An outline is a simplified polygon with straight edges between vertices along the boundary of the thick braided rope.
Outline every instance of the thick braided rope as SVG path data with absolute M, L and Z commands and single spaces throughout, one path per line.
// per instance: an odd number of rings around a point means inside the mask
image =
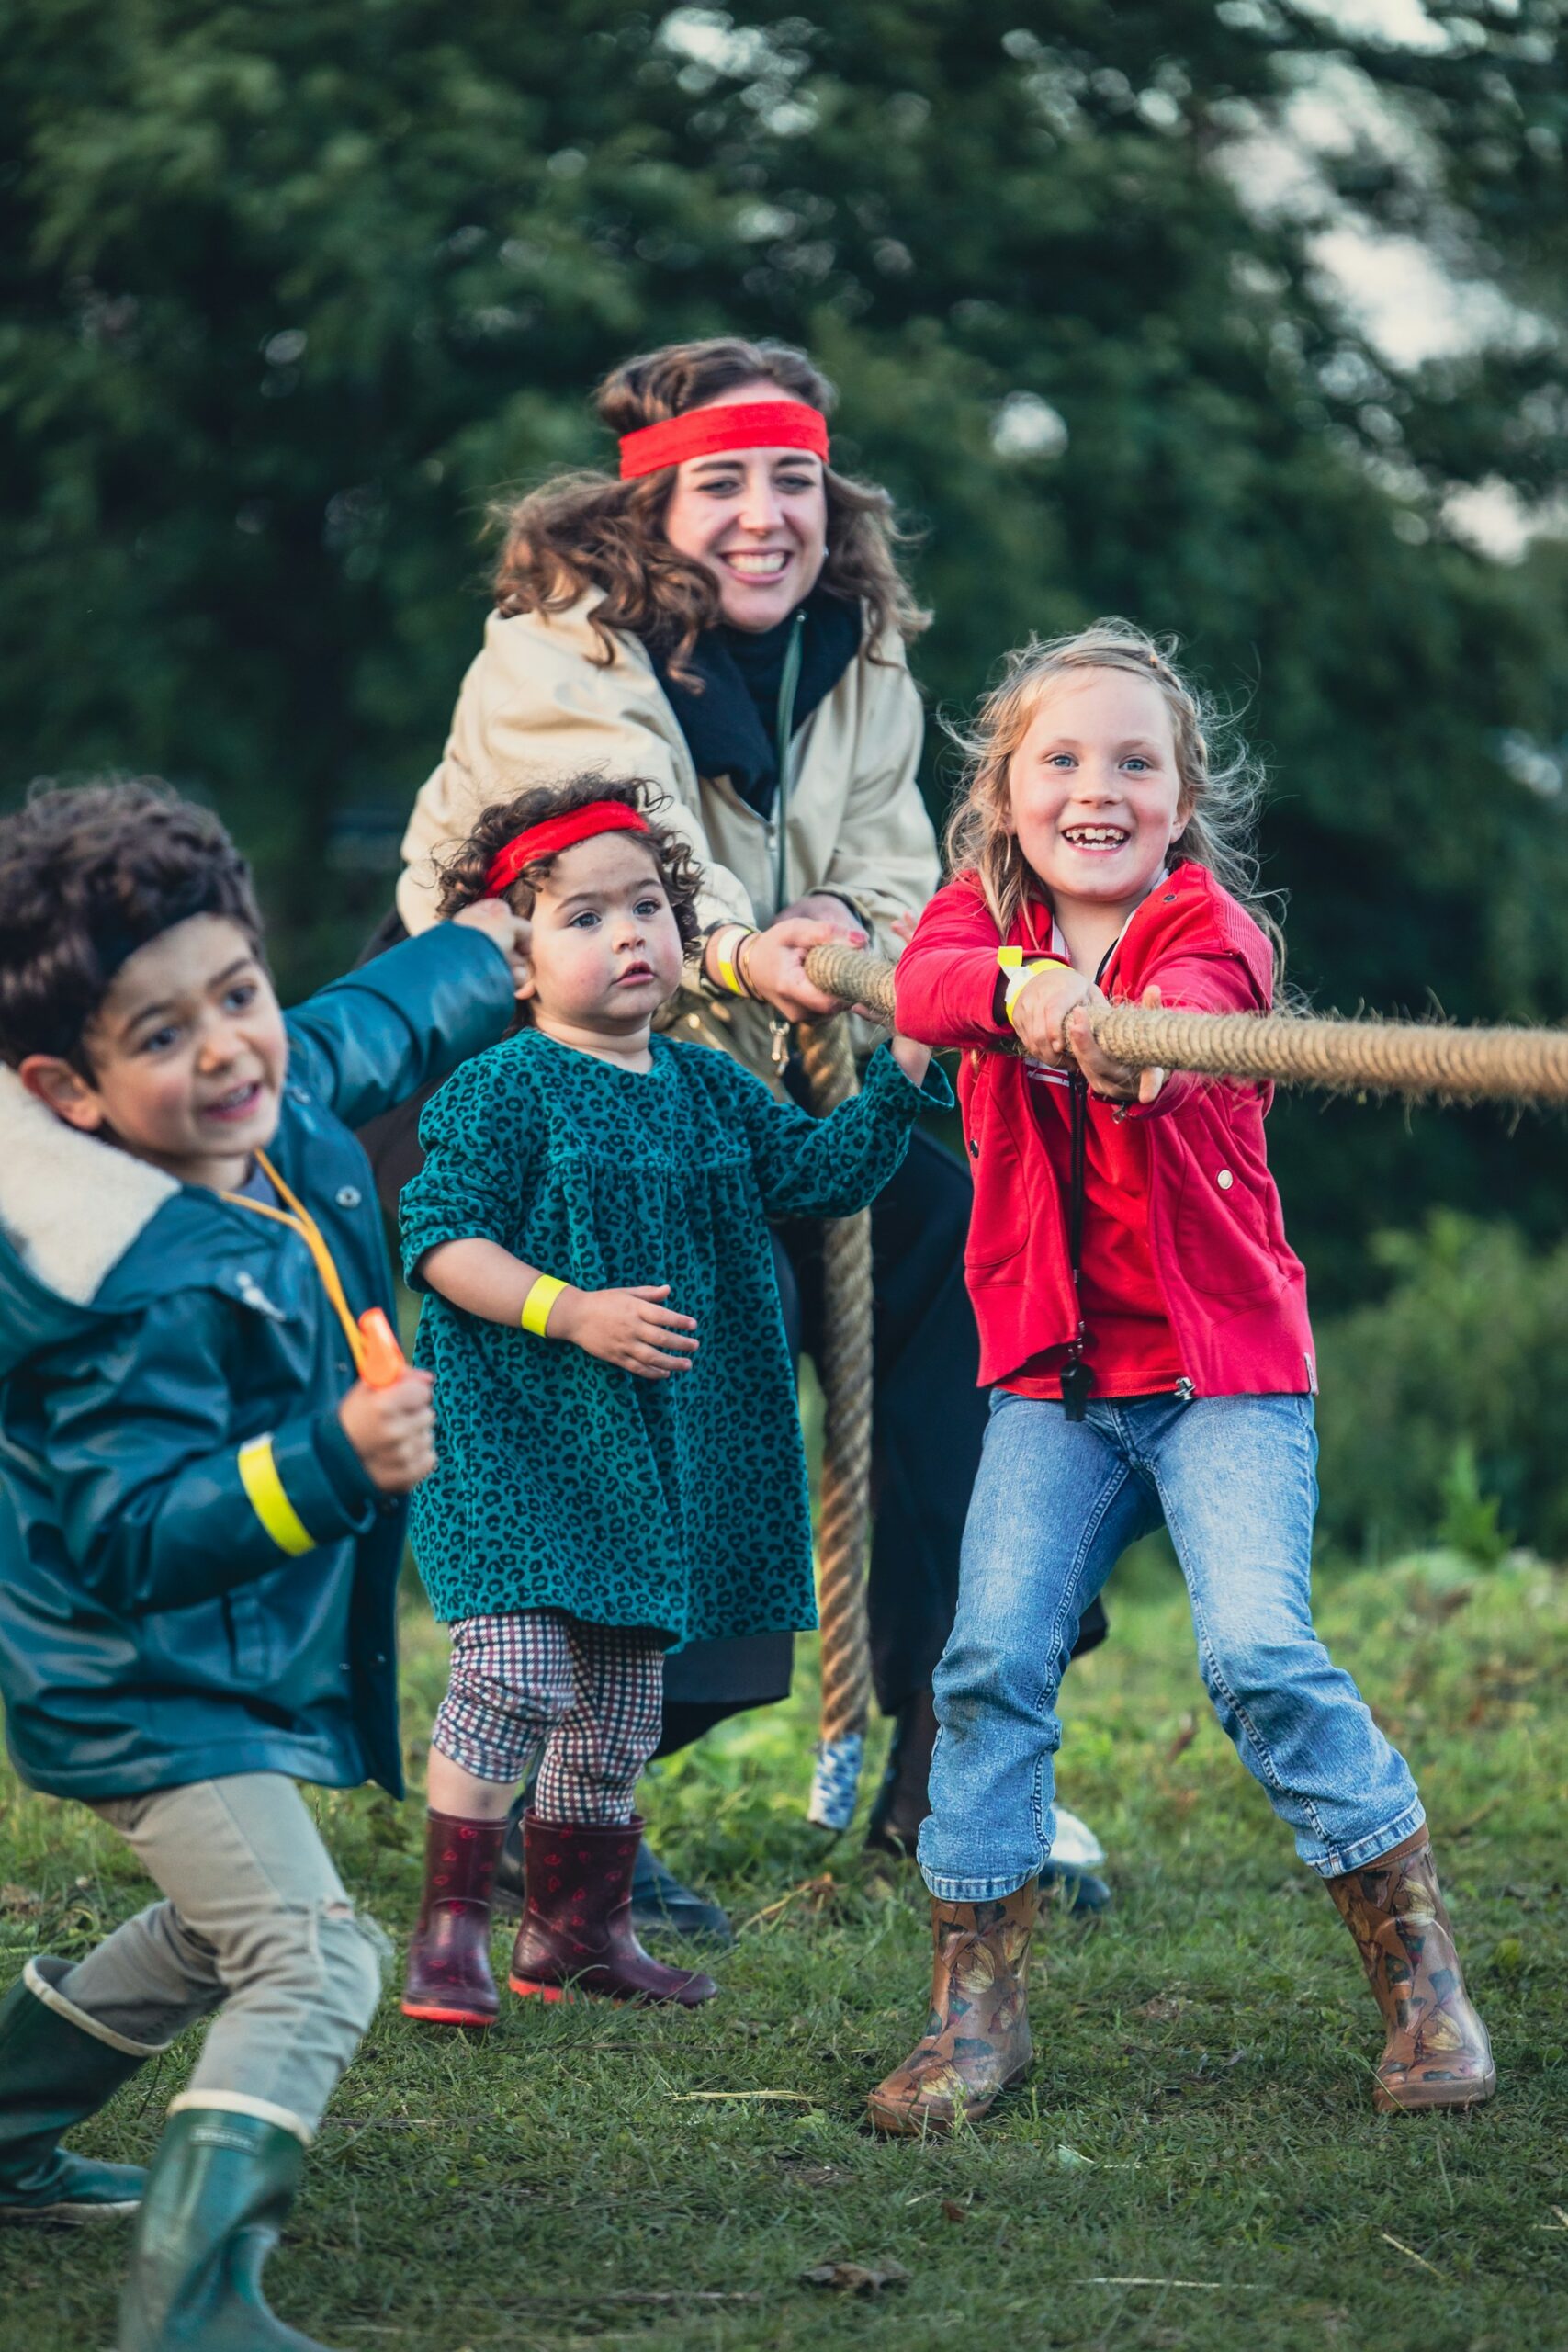
M 1089 1014 L 1096 1040 L 1108 1054 L 1125 1063 L 1339 1091 L 1438 1096 L 1460 1100 L 1568 1102 L 1568 1030 L 1465 1027 L 1425 1023 L 1337 1021 L 1288 1015 L 1219 1014 L 1112 1004 Z M 893 1009 L 892 964 L 866 952 L 829 945 L 807 950 L 807 975 L 828 992 L 873 1008 L 890 1020 Z
M 870 1499 L 873 1364 L 871 1218 L 867 1211 L 823 1224 L 825 1301 L 823 1350 L 819 1368 L 826 1407 L 817 1577 L 821 1633 L 822 1737 L 825 1753 L 863 1733 L 869 1716 L 870 1681 L 865 1581 Z M 848 1022 L 840 1018 L 796 1032 L 815 1112 L 822 1116 L 857 1090 Z M 844 1811 L 840 1788 L 831 1810 Z

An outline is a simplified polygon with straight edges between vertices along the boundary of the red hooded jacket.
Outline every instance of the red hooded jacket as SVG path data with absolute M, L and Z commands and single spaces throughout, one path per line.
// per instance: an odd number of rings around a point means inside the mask
M 1002 1381 L 1046 1350 L 1069 1344 L 1078 1329 L 1063 1192 L 1037 1130 L 1029 1076 L 998 1002 L 999 934 L 976 875 L 964 872 L 932 899 L 896 969 L 897 1027 L 933 1047 L 962 1049 L 958 1092 L 975 1189 L 965 1272 L 980 1333 L 982 1385 Z M 1279 1196 L 1267 1167 L 1263 1122 L 1272 1090 L 1171 1072 L 1153 1105 L 1128 1105 L 1126 1117 L 1146 1122 L 1149 1144 L 1148 1238 L 1154 1266 L 1186 1381 L 1195 1396 L 1308 1392 L 1317 1386 L 1303 1267 L 1284 1238 Z M 1203 865 L 1183 860 L 1133 914 L 1100 981 L 1107 996 L 1134 1001 L 1156 981 L 1167 1005 L 1218 1012 L 1269 1010 L 1273 963 L 1264 933 Z M 1021 917 L 1008 936 L 1028 953 L 1033 944 Z

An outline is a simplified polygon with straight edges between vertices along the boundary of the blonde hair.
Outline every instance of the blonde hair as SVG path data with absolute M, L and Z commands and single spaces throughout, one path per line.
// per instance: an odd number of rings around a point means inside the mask
M 1174 668 L 1178 639 L 1156 640 L 1132 623 L 1112 616 L 1051 640 L 1032 639 L 1008 657 L 1004 675 L 982 704 L 971 730 L 949 729 L 966 759 L 963 783 L 947 824 L 944 845 L 950 871 L 974 870 L 999 931 L 1005 938 L 1029 894 L 1032 873 L 1008 824 L 1010 763 L 1051 684 L 1073 672 L 1110 669 L 1151 680 L 1160 690 L 1170 715 L 1185 818 L 1179 853 L 1208 868 L 1225 889 L 1245 905 L 1272 941 L 1277 967 L 1283 968 L 1283 938 L 1274 914 L 1260 893 L 1254 834 L 1265 778 L 1226 715 Z

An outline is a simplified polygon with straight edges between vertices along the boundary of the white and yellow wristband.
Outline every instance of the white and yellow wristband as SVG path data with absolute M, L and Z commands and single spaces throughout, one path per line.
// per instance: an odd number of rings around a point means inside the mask
M 569 1286 L 565 1280 L 540 1273 L 531 1287 L 524 1302 L 520 1317 L 521 1329 L 538 1337 L 546 1337 L 550 1315 L 557 1300 Z
M 736 924 L 714 934 L 713 961 L 724 990 L 732 997 L 750 1000 L 753 993 L 746 985 L 741 969 L 740 957 L 745 942 L 756 934 L 746 926 Z
M 1010 1026 L 1015 1026 L 1014 1009 L 1018 998 L 1034 978 L 1044 971 L 1073 968 L 1066 958 L 1053 954 L 1040 955 L 1026 958 L 1021 948 L 1016 945 L 1005 945 L 998 950 L 998 962 L 1006 978 L 1002 1010 Z

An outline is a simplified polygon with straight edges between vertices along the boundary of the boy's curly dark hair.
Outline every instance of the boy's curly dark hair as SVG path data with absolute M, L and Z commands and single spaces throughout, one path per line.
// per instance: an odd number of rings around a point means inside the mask
M 153 778 L 100 781 L 75 787 L 43 786 L 0 823 L 0 1057 L 14 1067 L 36 1052 L 57 1056 L 86 1071 L 84 1037 L 121 967 L 138 949 L 191 916 L 209 914 L 231 919 L 260 954 L 263 932 L 249 868 L 216 816 Z
M 608 800 L 637 809 L 649 822 L 645 841 L 673 913 L 683 949 L 690 950 L 699 934 L 696 907 L 703 873 L 687 842 L 654 820 L 652 812 L 669 799 L 661 786 L 647 778 L 609 778 L 596 772 L 583 772 L 555 784 L 529 787 L 509 800 L 486 808 L 465 842 L 440 862 L 439 915 L 447 919 L 485 896 L 485 877 L 497 854 L 521 832 L 549 819 L 566 815 L 593 801 Z M 554 855 L 526 865 L 504 897 L 515 913 L 531 914 L 537 888 L 556 861 Z

